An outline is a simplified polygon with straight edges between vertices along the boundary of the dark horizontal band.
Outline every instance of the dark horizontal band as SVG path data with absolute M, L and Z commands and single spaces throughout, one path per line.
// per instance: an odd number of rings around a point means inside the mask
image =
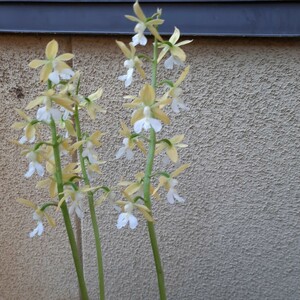
M 175 25 L 186 35 L 211 36 L 263 36 L 292 37 L 300 36 L 300 1 L 294 1 L 194 1 L 174 1 L 162 0 L 160 1 L 140 1 L 142 7 L 146 14 L 151 15 L 158 7 L 163 9 L 163 19 L 167 20 L 161 27 L 160 32 L 167 34 L 172 33 Z M 132 34 L 134 23 L 124 18 L 124 14 L 132 14 L 132 7 L 133 1 L 109 1 L 101 0 L 86 1 L 82 0 L 78 1 L 63 0 L 37 1 L 30 0 L 18 1 L 6 1 L 0 0 L 0 32 L 30 33 L 93 34 Z

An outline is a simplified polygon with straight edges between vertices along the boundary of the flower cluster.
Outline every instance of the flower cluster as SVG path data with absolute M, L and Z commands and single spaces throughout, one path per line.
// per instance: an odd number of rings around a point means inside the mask
M 182 41 L 178 42 L 180 38 L 180 30 L 175 27 L 174 32 L 168 40 L 164 40 L 158 32 L 158 28 L 165 21 L 161 19 L 162 10 L 158 10 L 151 17 L 146 17 L 137 1 L 133 7 L 135 16 L 125 16 L 130 20 L 137 23 L 134 29 L 135 34 L 127 47 L 123 42 L 117 41 L 117 44 L 126 58 L 124 65 L 127 69 L 127 74 L 118 78 L 125 82 L 125 87 L 129 86 L 133 81 L 134 70 L 136 69 L 140 75 L 142 80 L 146 81 L 142 86 L 137 96 L 125 96 L 132 102 L 124 104 L 124 108 L 132 109 L 131 122 L 132 130 L 122 121 L 122 128 L 120 132 L 123 137 L 123 145 L 116 153 L 116 159 L 123 157 L 129 160 L 133 159 L 135 148 L 139 149 L 148 157 L 144 172 L 140 172 L 135 176 L 137 181 L 121 181 L 119 186 L 124 188 L 122 194 L 126 201 L 117 201 L 117 205 L 121 206 L 121 212 L 116 227 L 121 228 L 128 224 L 133 230 L 137 225 L 137 219 L 133 214 L 135 209 L 140 210 L 148 222 L 153 222 L 151 207 L 151 197 L 160 198 L 158 194 L 161 187 L 165 187 L 167 201 L 172 204 L 176 202 L 185 202 L 184 198 L 180 196 L 175 188 L 178 184 L 178 180 L 174 178 L 186 169 L 190 165 L 184 164 L 171 173 L 164 170 L 156 173 L 151 172 L 155 157 L 163 153 L 162 160 L 164 166 L 171 162 L 177 164 L 179 160 L 178 149 L 188 147 L 182 143 L 184 135 L 177 135 L 171 138 L 156 139 L 156 134 L 160 134 L 164 126 L 171 124 L 168 105 L 175 114 L 189 110 L 183 99 L 183 91 L 180 86 L 189 72 L 189 66 L 185 67 L 175 81 L 163 77 L 159 83 L 158 79 L 157 70 L 161 61 L 169 52 L 169 56 L 164 62 L 164 68 L 173 70 L 175 65 L 179 68 L 183 67 L 186 60 L 186 54 L 181 47 L 191 42 L 191 40 Z M 153 58 L 139 52 L 136 46 L 145 46 L 148 40 L 144 34 L 148 29 L 154 39 Z M 147 77 L 143 68 L 150 60 L 152 65 L 151 84 L 147 82 Z M 158 175 L 158 186 L 154 187 L 154 180 Z
M 31 111 L 37 107 L 33 117 L 29 116 L 23 111 L 18 108 L 17 112 L 23 121 L 14 123 L 13 128 L 23 131 L 23 135 L 17 143 L 23 147 L 22 153 L 27 159 L 29 163 L 28 171 L 23 175 L 27 178 L 32 177 L 35 173 L 42 178 L 47 174 L 47 178 L 38 182 L 36 187 L 49 189 L 49 193 L 53 206 L 59 208 L 66 204 L 70 215 L 76 214 L 80 219 L 84 217 L 83 204 L 88 192 L 78 186 L 84 177 L 83 167 L 89 178 L 100 171 L 99 164 L 104 163 L 98 159 L 98 154 L 95 148 L 101 146 L 100 139 L 104 134 L 99 131 L 92 133 L 81 133 L 78 111 L 85 109 L 93 121 L 97 112 L 105 113 L 105 110 L 95 102 L 102 96 L 102 89 L 99 89 L 94 93 L 86 97 L 79 94 L 80 74 L 75 71 L 65 62 L 73 58 L 73 54 L 67 53 L 57 56 L 58 50 L 58 43 L 54 39 L 46 45 L 45 60 L 34 59 L 29 65 L 32 69 L 42 67 L 40 74 L 40 80 L 47 84 L 47 89 L 39 96 L 29 102 L 25 109 Z M 37 222 L 38 226 L 34 231 L 30 233 L 30 237 L 41 235 L 44 230 L 43 221 L 44 216 L 49 220 L 50 216 L 45 211 L 48 205 L 42 210 L 36 205 L 27 200 L 18 201 L 34 209 L 33 219 Z M 45 129 L 40 135 L 39 130 L 47 126 L 51 132 L 51 136 L 41 139 L 37 138 L 45 135 Z M 78 162 L 72 162 L 74 151 L 78 151 L 80 155 L 82 164 Z M 58 201 L 53 200 L 58 196 Z

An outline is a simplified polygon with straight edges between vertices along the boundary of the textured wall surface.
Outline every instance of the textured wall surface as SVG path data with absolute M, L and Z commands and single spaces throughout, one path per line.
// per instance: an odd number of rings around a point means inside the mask
M 164 268 L 169 300 L 278 299 L 300 299 L 300 179 L 299 170 L 300 156 L 299 129 L 300 67 L 299 40 L 277 39 L 237 39 L 199 38 L 185 48 L 192 69 L 184 86 L 184 98 L 190 109 L 187 113 L 172 117 L 172 127 L 163 132 L 167 135 L 184 133 L 189 148 L 181 150 L 181 163 L 192 162 L 192 167 L 179 177 L 178 191 L 187 201 L 182 204 L 170 205 L 163 200 L 154 204 L 157 234 Z M 41 238 L 29 239 L 26 235 L 34 225 L 31 219 L 31 211 L 16 203 L 15 199 L 22 196 L 37 201 L 48 194 L 35 189 L 35 181 L 23 178 L 27 165 L 25 159 L 19 157 L 19 150 L 9 142 L 18 135 L 9 127 L 17 118 L 13 107 L 23 108 L 38 92 L 38 74 L 27 67 L 29 60 L 43 56 L 43 48 L 52 37 L 1 35 L 0 40 L 1 158 L 0 263 L 0 300 L 26 299 L 65 300 L 77 299 L 77 285 L 62 220 L 58 218 L 59 226 L 55 229 L 48 228 Z M 61 51 L 71 51 L 75 54 L 74 67 L 83 71 L 82 88 L 88 94 L 103 85 L 105 91 L 101 105 L 109 109 L 106 115 L 99 117 L 95 123 L 88 122 L 88 129 L 100 129 L 108 134 L 104 138 L 105 143 L 99 154 L 108 163 L 102 167 L 105 184 L 114 184 L 123 176 L 131 180 L 134 171 L 141 170 L 124 160 L 116 161 L 114 155 L 121 145 L 122 140 L 118 134 L 120 120 L 129 120 L 130 112 L 122 109 L 123 95 L 138 93 L 140 82 L 126 90 L 116 78 L 125 72 L 123 65 L 124 58 L 114 43 L 114 38 L 102 37 L 58 37 Z M 98 214 L 103 246 L 107 299 L 138 300 L 158 299 L 155 271 L 145 224 L 141 218 L 137 230 L 116 230 L 117 214 L 108 201 L 98 208 Z M 92 299 L 97 299 L 97 275 L 90 220 L 87 213 L 81 226 L 82 250 L 88 287 Z

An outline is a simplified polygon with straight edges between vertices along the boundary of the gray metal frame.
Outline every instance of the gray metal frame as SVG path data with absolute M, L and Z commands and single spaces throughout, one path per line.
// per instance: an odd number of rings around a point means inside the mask
M 170 34 L 173 30 L 175 25 L 181 29 L 182 34 L 186 35 L 209 36 L 259 36 L 296 37 L 300 36 L 300 1 L 224 1 L 200 1 L 158 0 L 150 1 L 140 1 L 145 12 L 151 14 L 159 7 L 163 9 L 164 17 L 167 21 L 161 28 L 161 33 Z M 124 14 L 132 14 L 132 1 L 79 0 L 75 1 L 67 0 L 51 0 L 47 1 L 29 0 L 19 1 L 15 0 L 7 1 L 0 0 L 0 32 L 29 33 L 90 34 L 132 34 L 134 24 L 124 18 Z

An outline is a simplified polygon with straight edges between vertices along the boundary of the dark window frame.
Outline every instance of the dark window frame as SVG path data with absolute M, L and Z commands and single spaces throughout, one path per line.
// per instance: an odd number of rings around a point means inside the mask
M 234 0 L 230 1 L 224 0 L 215 1 L 211 0 L 193 0 L 187 1 L 171 0 L 141 0 L 140 2 L 145 12 L 151 14 L 158 7 L 162 8 L 166 22 L 160 29 L 163 34 L 171 34 L 175 25 L 180 28 L 183 35 L 207 36 L 255 36 L 278 37 L 300 37 L 300 1 L 289 1 L 271 0 L 267 1 L 241 0 Z M 122 0 L 50 0 L 46 1 L 30 0 L 12 0 L 8 1 L 0 0 L 0 32 L 19 33 L 42 33 L 65 34 L 132 34 L 134 24 L 124 18 L 124 14 L 132 14 L 132 5 L 134 1 Z

